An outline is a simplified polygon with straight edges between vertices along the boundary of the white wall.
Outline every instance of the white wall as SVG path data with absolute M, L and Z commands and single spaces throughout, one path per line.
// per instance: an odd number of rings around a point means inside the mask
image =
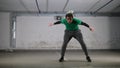
M 17 19 L 17 24 L 16 41 L 16 48 L 19 49 L 60 49 L 62 44 L 64 32 L 65 26 L 61 24 L 62 25 L 57 25 L 52 27 L 48 27 L 48 24 L 51 22 L 55 22 L 54 17 L 55 16 L 18 16 Z M 92 17 L 88 16 L 90 17 L 85 16 L 87 17 L 76 17 L 82 20 L 90 25 L 94 27 L 95 31 L 94 32 L 90 32 L 86 27 L 80 25 L 80 29 L 82 30 L 83 36 L 89 50 L 90 49 L 120 49 L 120 33 L 119 29 L 120 23 L 120 17 Z M 68 45 L 68 48 L 73 49 L 77 49 L 81 48 L 81 47 L 78 42 L 74 39 L 72 39 Z
M 17 19 L 17 23 L 16 28 L 17 26 L 16 37 L 16 49 L 60 49 L 62 44 L 64 32 L 65 26 L 61 24 L 62 25 L 57 25 L 52 27 L 48 27 L 48 24 L 51 22 L 55 22 L 54 17 L 55 16 L 18 16 Z M 120 17 L 97 17 L 88 16 L 84 17 L 76 17 L 82 20 L 95 28 L 95 30 L 94 32 L 90 32 L 86 27 L 79 25 L 81 26 L 79 26 L 83 34 L 84 39 L 87 45 L 88 49 L 120 49 L 120 29 Z M 10 13 L 6 13 L 0 12 L 0 49 L 9 49 L 10 47 Z M 78 42 L 74 39 L 72 39 L 68 45 L 68 48 L 77 49 L 81 48 L 81 47 Z
M 8 49 L 10 46 L 10 19 L 9 21 L 10 17 L 10 13 L 6 13 L 0 12 L 0 49 Z
M 120 43 L 120 29 L 119 31 L 120 27 L 120 17 L 80 17 L 81 19 L 89 24 L 94 27 L 95 31 L 95 32 L 92 33 L 88 31 L 84 30 L 84 28 L 81 28 L 84 35 L 85 40 L 88 47 L 88 48 L 93 49 L 120 49 L 120 45 L 119 47 Z

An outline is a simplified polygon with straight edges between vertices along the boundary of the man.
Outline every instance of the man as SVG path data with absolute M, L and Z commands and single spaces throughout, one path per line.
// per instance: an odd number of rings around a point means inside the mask
M 80 30 L 78 26 L 79 25 L 83 25 L 87 27 L 92 31 L 93 31 L 93 28 L 91 27 L 87 24 L 76 18 L 74 18 L 72 13 L 67 13 L 65 17 L 65 19 L 63 19 L 54 23 L 50 23 L 49 26 L 52 26 L 57 24 L 61 24 L 61 23 L 65 25 L 66 28 L 64 36 L 64 39 L 61 52 L 61 59 L 60 57 L 59 62 L 63 62 L 64 61 L 64 57 L 66 49 L 68 43 L 71 39 L 73 37 L 77 40 L 78 40 L 81 45 L 84 52 L 86 56 L 87 61 L 90 62 L 91 62 L 91 60 L 89 56 L 86 48 L 86 44 L 85 44 Z

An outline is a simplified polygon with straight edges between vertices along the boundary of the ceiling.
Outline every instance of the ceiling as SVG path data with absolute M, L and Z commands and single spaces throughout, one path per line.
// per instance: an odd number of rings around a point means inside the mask
M 120 0 L 0 0 L 0 12 L 31 12 L 40 13 L 44 12 L 48 13 L 52 12 L 56 13 L 59 12 L 63 13 L 61 12 L 65 12 L 69 10 L 74 10 L 74 12 L 86 12 L 101 13 L 99 12 L 104 13 L 119 13 L 120 11 Z

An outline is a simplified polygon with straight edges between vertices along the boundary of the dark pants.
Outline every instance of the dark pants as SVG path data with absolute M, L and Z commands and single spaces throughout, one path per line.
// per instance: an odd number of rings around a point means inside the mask
M 64 57 L 66 49 L 68 43 L 71 39 L 73 37 L 77 40 L 78 40 L 81 45 L 82 48 L 86 56 L 88 56 L 88 53 L 86 48 L 86 44 L 84 43 L 82 35 L 80 30 L 71 31 L 67 30 L 65 30 L 64 39 L 64 41 L 62 47 L 62 51 L 61 49 L 62 53 L 61 51 L 61 56 Z

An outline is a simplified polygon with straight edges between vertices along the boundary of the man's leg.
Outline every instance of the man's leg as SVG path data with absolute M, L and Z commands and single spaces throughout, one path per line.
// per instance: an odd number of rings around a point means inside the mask
M 85 42 L 84 43 L 83 37 L 79 29 L 78 32 L 76 32 L 74 36 L 79 42 L 80 43 L 83 50 L 86 56 L 87 61 L 90 62 L 91 62 L 91 60 L 89 56 L 88 57 L 88 53 Z
M 68 31 L 65 31 L 63 44 L 62 46 L 61 53 L 61 58 L 59 60 L 60 62 L 64 61 L 64 57 L 66 49 L 68 43 L 71 39 L 72 37 Z

